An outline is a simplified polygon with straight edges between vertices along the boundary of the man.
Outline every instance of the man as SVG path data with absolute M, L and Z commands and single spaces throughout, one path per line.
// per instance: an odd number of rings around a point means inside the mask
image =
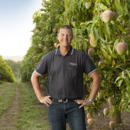
M 41 60 L 37 66 L 36 66 L 35 70 L 32 75 L 31 79 L 33 86 L 35 92 L 39 101 L 47 106 L 48 106 L 48 114 L 50 126 L 51 130 L 66 130 L 66 120 L 67 118 L 71 130 L 86 130 L 85 121 L 85 117 L 84 106 L 90 106 L 93 101 L 98 91 L 101 80 L 99 75 L 94 64 L 87 54 L 82 51 L 74 49 L 71 45 L 70 45 L 73 38 L 72 28 L 66 25 L 62 25 L 59 29 L 57 36 L 60 46 L 55 50 L 43 56 Z M 89 97 L 89 99 L 85 100 L 82 99 L 83 95 L 83 72 L 87 73 L 93 80 L 92 88 Z M 49 75 L 47 88 L 48 96 L 43 96 L 40 89 L 39 84 L 39 77 L 46 73 L 50 74 Z

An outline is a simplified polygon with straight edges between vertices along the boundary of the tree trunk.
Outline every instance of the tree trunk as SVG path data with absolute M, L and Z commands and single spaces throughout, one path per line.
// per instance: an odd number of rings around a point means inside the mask
M 113 115 L 110 116 L 110 121 L 115 121 L 116 124 L 118 124 L 122 123 L 121 116 L 121 112 L 120 110 L 117 114 Z M 109 108 L 111 112 L 112 108 L 112 107 L 109 103 Z

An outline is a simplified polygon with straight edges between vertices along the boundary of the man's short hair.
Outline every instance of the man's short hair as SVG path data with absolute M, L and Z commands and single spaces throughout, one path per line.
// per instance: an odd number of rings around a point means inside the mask
M 73 34 L 73 32 L 71 27 L 67 25 L 64 25 L 60 27 L 58 31 L 59 34 L 61 28 L 62 29 L 67 29 L 71 30 L 72 36 Z

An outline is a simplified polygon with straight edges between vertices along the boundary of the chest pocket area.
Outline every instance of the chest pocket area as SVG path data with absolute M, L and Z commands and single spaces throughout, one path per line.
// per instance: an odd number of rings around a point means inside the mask
M 73 78 L 77 77 L 77 64 L 69 64 L 69 75 L 72 79 Z

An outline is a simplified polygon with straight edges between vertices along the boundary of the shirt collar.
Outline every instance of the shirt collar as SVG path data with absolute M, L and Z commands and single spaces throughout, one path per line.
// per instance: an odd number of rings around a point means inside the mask
M 67 54 L 68 54 L 72 55 L 74 51 L 74 49 L 70 44 L 70 49 Z M 60 46 L 59 45 L 55 51 L 55 55 L 61 55 L 59 49 Z

